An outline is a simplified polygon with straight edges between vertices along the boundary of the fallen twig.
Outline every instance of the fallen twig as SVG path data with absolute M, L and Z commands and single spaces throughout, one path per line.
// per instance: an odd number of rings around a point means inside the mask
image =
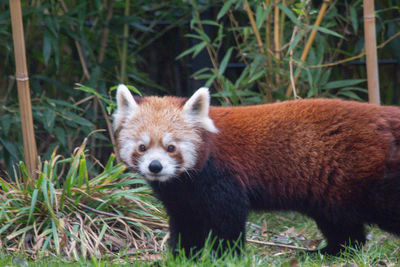
M 247 242 L 259 244 L 270 246 L 274 246 L 287 248 L 301 250 L 309 251 L 313 251 L 313 250 L 308 248 L 291 245 L 288 245 L 282 244 L 271 242 L 262 241 L 250 239 L 247 239 Z

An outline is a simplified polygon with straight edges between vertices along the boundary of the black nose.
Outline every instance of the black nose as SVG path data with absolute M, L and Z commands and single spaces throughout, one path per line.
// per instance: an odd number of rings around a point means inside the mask
M 158 160 L 153 160 L 149 165 L 149 170 L 154 173 L 156 174 L 159 173 L 162 169 L 163 168 L 161 164 Z

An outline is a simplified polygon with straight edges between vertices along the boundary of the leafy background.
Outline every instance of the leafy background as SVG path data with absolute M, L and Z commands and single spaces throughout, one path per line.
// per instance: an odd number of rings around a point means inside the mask
M 35 127 L 39 153 L 47 159 L 57 145 L 60 152 L 66 154 L 81 143 L 83 138 L 95 129 L 106 129 L 110 109 L 104 99 L 112 100 L 113 92 L 109 89 L 122 81 L 135 86 L 144 95 L 158 94 L 189 95 L 197 88 L 204 85 L 210 86 L 219 104 L 248 104 L 286 100 L 285 92 L 289 84 L 289 56 L 292 52 L 294 73 L 301 72 L 296 88 L 300 97 L 336 97 L 366 100 L 364 58 L 331 67 L 314 67 L 321 64 L 339 61 L 362 53 L 364 44 L 361 0 L 331 1 L 306 62 L 302 65 L 299 59 L 322 2 L 318 1 L 291 0 L 279 2 L 279 60 L 275 53 L 273 1 L 246 1 L 240 0 L 218 1 L 180 1 L 176 0 L 160 1 L 116 1 L 112 0 L 80 1 L 67 1 L 36 0 L 23 2 L 24 27 L 31 86 Z M 0 7 L 0 75 L 0 159 L 1 169 L 11 171 L 10 167 L 22 157 L 22 145 L 15 79 L 15 72 L 8 1 L 0 0 Z M 400 41 L 397 37 L 377 51 L 384 64 L 380 65 L 381 94 L 384 104 L 398 104 L 399 51 Z M 386 0 L 376 3 L 378 45 L 399 33 L 399 4 L 393 0 Z M 92 155 L 100 158 L 112 150 L 110 143 L 110 132 L 94 133 L 91 145 Z M 250 7 L 256 28 L 252 28 L 246 6 Z M 77 82 L 94 90 L 75 90 Z M 262 41 L 263 52 L 258 45 L 257 34 Z M 127 38 L 123 36 L 128 25 Z
M 367 101 L 362 8 L 362 0 L 332 0 L 319 27 L 313 26 L 323 0 L 280 0 L 276 6 L 273 0 L 164 0 L 160 1 L 128 0 L 123 1 L 111 0 L 80 1 L 72 0 L 40 0 L 22 1 L 25 36 L 36 138 L 41 159 L 39 180 L 31 181 L 23 163 L 15 167 L 23 157 L 22 139 L 17 96 L 10 16 L 8 0 L 0 0 L 0 116 L 0 247 L 8 246 L 13 252 L 23 248 L 32 255 L 39 251 L 67 255 L 78 259 L 80 255 L 96 255 L 127 245 L 118 243 L 122 236 L 129 236 L 128 240 L 135 244 L 135 253 L 146 250 L 146 242 L 152 239 L 151 248 L 158 252 L 166 238 L 165 215 L 140 179 L 128 179 L 132 174 L 123 174 L 124 167 L 114 163 L 111 113 L 115 107 L 113 96 L 117 83 L 128 83 L 133 93 L 144 95 L 168 95 L 188 96 L 197 88 L 205 85 L 211 87 L 214 105 L 243 105 L 282 101 L 294 97 L 287 94 L 291 78 L 297 75 L 296 92 L 300 98 L 323 97 L 335 97 L 360 101 Z M 380 61 L 381 96 L 383 104 L 399 104 L 400 50 L 400 6 L 397 0 L 375 1 L 378 54 Z M 316 38 L 305 62 L 299 60 L 311 29 L 318 29 Z M 316 228 L 307 221 L 290 232 L 298 244 L 305 245 L 297 239 L 306 230 Z M 285 216 L 257 217 L 252 221 L 259 223 L 294 220 L 290 214 Z M 358 263 L 370 264 L 376 258 L 389 256 L 374 249 L 372 254 L 366 254 L 372 260 L 360 257 Z M 394 251 L 389 257 L 397 258 Z

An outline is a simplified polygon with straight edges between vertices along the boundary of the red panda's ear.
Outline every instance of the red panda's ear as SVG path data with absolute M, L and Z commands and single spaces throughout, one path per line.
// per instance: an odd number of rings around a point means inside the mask
M 137 104 L 134 98 L 129 90 L 124 84 L 120 84 L 117 89 L 117 96 L 116 94 L 117 102 L 117 108 L 120 109 L 131 109 L 136 107 L 138 105 Z
M 114 130 L 115 130 L 121 125 L 119 125 L 122 120 L 127 116 L 133 113 L 138 106 L 138 105 L 135 100 L 128 88 L 124 85 L 120 84 L 117 89 L 116 99 L 117 101 L 117 111 L 113 114 L 114 120 Z
M 188 120 L 188 121 L 196 124 L 200 124 L 205 130 L 212 132 L 217 133 L 218 131 L 213 122 L 208 116 L 210 103 L 210 96 L 208 88 L 202 87 L 195 92 L 186 102 L 183 107 L 183 112 Z

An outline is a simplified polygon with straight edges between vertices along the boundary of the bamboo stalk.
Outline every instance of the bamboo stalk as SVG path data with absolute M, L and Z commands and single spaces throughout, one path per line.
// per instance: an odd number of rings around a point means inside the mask
M 110 0 L 110 1 L 105 0 L 104 3 L 105 7 L 108 8 L 105 25 L 102 36 L 100 50 L 98 58 L 98 63 L 100 64 L 103 62 L 106 50 L 109 33 L 109 23 L 113 15 L 113 8 L 114 0 Z M 98 114 L 98 108 L 100 100 L 96 97 L 94 98 L 93 99 L 93 113 L 94 121 L 96 121 Z M 96 140 L 95 136 L 92 136 L 91 141 L 90 148 L 91 146 L 91 154 L 95 159 L 96 155 L 96 144 L 97 140 Z M 110 138 L 113 139 L 113 135 L 111 135 Z M 114 141 L 112 140 L 112 141 L 114 145 Z M 95 128 L 96 130 L 96 125 Z
M 265 55 L 267 56 L 267 74 L 268 70 L 272 69 L 272 56 L 269 51 L 272 51 L 271 46 L 271 20 L 272 16 L 270 12 L 269 11 L 266 21 L 265 33 L 266 37 L 266 51 Z M 265 75 L 266 91 L 266 99 L 267 103 L 269 103 L 273 102 L 272 94 L 272 90 L 274 89 L 273 85 L 275 84 L 272 79 L 270 75 Z M 266 9 L 270 7 L 271 1 L 272 0 L 266 0 L 264 7 Z
M 271 48 L 271 17 L 273 17 L 269 14 L 266 20 L 266 42 L 267 50 Z M 268 53 L 267 52 L 268 62 L 268 67 L 271 68 L 272 68 L 272 59 L 270 54 Z M 266 0 L 266 7 L 267 9 L 270 5 L 271 0 Z
M 316 35 L 317 31 L 318 30 L 314 28 L 311 32 L 311 33 L 307 41 L 304 49 L 302 54 L 300 58 L 301 62 L 305 61 L 307 57 Z M 324 15 L 328 7 L 330 0 L 324 0 L 316 20 L 314 24 L 314 26 L 319 27 L 322 21 Z M 290 97 L 292 92 L 292 87 L 290 83 L 286 91 L 286 97 Z M 301 72 L 300 70 L 295 76 L 294 81 L 294 83 L 296 83 L 298 79 Z
M 274 10 L 274 51 L 276 62 L 277 68 L 279 68 L 280 52 L 279 29 L 279 8 L 278 6 L 279 0 L 275 0 L 274 3 L 275 3 Z M 280 82 L 280 78 L 278 72 L 275 77 L 276 77 L 276 83 L 279 84 Z
M 264 50 L 262 41 L 258 30 L 256 26 L 255 19 L 254 21 L 253 13 L 249 5 L 247 0 L 245 0 L 245 8 L 249 19 L 251 24 L 251 26 L 256 37 L 259 48 L 261 53 L 264 54 Z
M 108 8 L 105 25 L 103 32 L 100 50 L 98 58 L 98 62 L 101 63 L 103 62 L 106 49 L 109 32 L 109 23 L 113 15 L 113 8 L 114 0 L 110 0 L 107 6 Z
M 284 12 L 282 12 L 282 16 L 281 14 L 280 18 L 279 41 L 281 45 L 283 43 L 284 33 L 284 25 L 286 16 Z M 287 6 L 286 0 L 282 0 L 282 4 L 283 6 Z
M 365 46 L 366 57 L 367 77 L 369 102 L 380 105 L 379 84 L 379 78 L 377 58 L 376 36 L 375 27 L 375 15 L 374 0 L 364 0 L 364 24 Z
M 280 55 L 279 50 L 280 50 L 279 33 L 279 9 L 278 4 L 279 0 L 275 0 L 274 13 L 274 47 L 275 57 L 278 61 L 280 59 Z
M 218 51 L 211 43 L 207 43 L 206 45 L 206 49 L 214 69 L 215 73 L 219 73 L 218 58 Z M 200 13 L 197 7 L 196 1 L 194 0 L 190 0 L 191 3 L 193 7 L 195 16 L 197 18 L 198 22 L 198 26 L 201 31 L 205 33 L 205 31 L 200 17 Z M 215 81 L 215 86 L 216 90 L 220 92 L 224 89 L 224 86 L 222 81 L 220 77 L 216 77 L 218 78 Z M 231 103 L 231 102 L 228 97 L 224 96 L 223 97 L 224 101 L 229 104 Z
M 77 49 L 78 54 L 81 64 L 84 75 L 86 78 L 86 79 L 90 80 L 90 74 L 83 54 L 82 49 L 78 41 L 76 39 L 74 42 Z M 69 12 L 68 11 L 68 9 L 64 1 L 62 0 L 60 2 L 60 3 L 65 13 Z M 75 29 L 72 23 L 70 27 L 73 32 L 75 32 Z
M 127 52 L 129 33 L 129 23 L 125 23 L 124 25 L 123 38 L 124 38 L 123 42 L 121 60 L 121 83 L 126 83 L 127 81 L 126 66 L 127 68 Z M 130 0 L 126 0 L 125 5 L 125 11 L 124 13 L 125 17 L 128 17 L 130 13 Z
M 21 121 L 23 138 L 25 163 L 31 176 L 34 177 L 37 166 L 37 149 L 34 132 L 32 113 L 30 92 L 28 71 L 27 69 L 25 45 L 22 15 L 20 0 L 10 0 L 10 8 L 12 24 L 12 29 L 14 48 L 14 53 L 16 65 L 16 76 L 20 111 L 21 115 Z

